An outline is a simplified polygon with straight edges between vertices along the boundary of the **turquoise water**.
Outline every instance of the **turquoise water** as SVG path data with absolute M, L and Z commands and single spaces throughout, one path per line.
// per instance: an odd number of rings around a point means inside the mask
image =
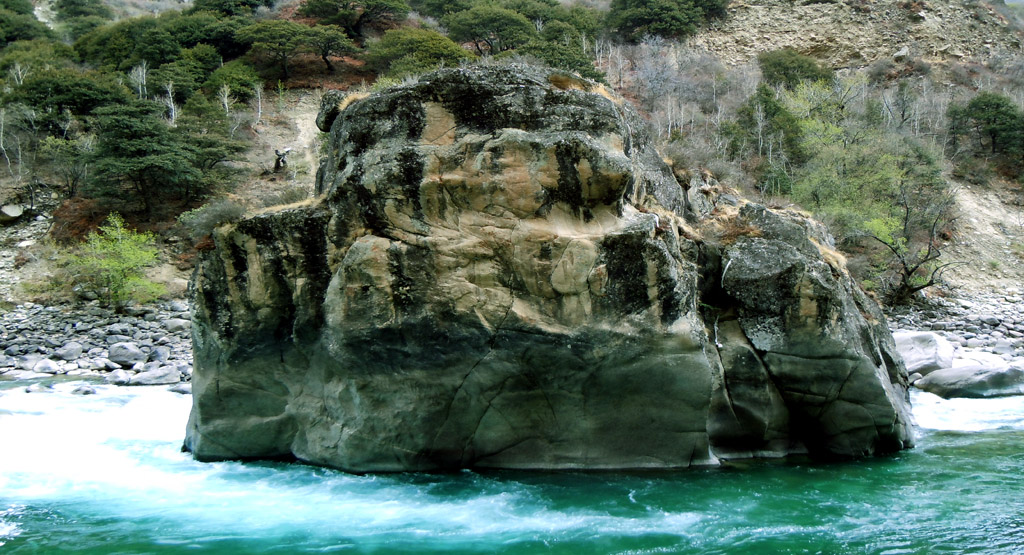
M 24 384 L 0 383 L 0 438 L 0 553 L 424 553 L 1024 553 L 1024 490 L 1019 483 L 1024 467 L 1024 398 L 945 401 L 926 393 L 915 395 L 915 414 L 921 427 L 918 449 L 894 457 L 849 463 L 761 462 L 668 473 L 480 473 L 356 476 L 299 465 L 260 463 L 196 463 L 179 450 L 190 399 L 155 388 L 98 387 L 99 395 L 82 397 L 69 394 L 78 382 L 58 383 L 51 392 L 25 393 Z

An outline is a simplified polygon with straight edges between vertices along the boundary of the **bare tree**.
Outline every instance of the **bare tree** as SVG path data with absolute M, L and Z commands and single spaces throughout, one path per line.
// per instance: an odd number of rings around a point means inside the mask
M 147 62 L 144 59 L 140 64 L 132 68 L 128 74 L 128 79 L 135 89 L 140 99 L 144 99 L 148 97 L 147 82 L 149 70 Z
M 164 103 L 168 110 L 168 114 L 167 115 L 170 127 L 175 127 L 178 114 L 178 109 L 175 103 L 174 98 L 173 82 L 169 82 L 165 84 L 165 89 L 166 95 L 159 99 Z
M 231 115 L 231 107 L 235 102 L 233 95 L 232 97 L 230 86 L 227 84 L 223 84 L 218 91 L 218 97 L 227 117 Z

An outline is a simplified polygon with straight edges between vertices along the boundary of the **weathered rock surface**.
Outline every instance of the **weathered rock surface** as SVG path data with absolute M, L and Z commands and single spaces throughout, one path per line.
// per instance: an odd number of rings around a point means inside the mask
M 902 357 L 909 373 L 917 372 L 926 375 L 931 372 L 953 366 L 954 347 L 949 341 L 935 333 L 927 332 L 900 331 L 893 334 L 897 350 Z
M 776 456 L 801 452 L 824 456 L 856 456 L 894 451 L 911 445 L 905 371 L 880 311 L 853 283 L 821 227 L 797 215 L 739 202 L 715 207 L 715 199 L 681 187 L 653 148 L 645 124 L 630 108 L 598 86 L 566 75 L 513 66 L 442 71 L 365 98 L 328 95 L 317 123 L 331 134 L 329 154 L 317 175 L 318 198 L 218 229 L 194 276 L 194 403 L 185 443 L 198 459 L 289 457 L 353 471 L 386 471 L 481 467 L 524 468 L 664 468 L 713 463 L 720 457 Z

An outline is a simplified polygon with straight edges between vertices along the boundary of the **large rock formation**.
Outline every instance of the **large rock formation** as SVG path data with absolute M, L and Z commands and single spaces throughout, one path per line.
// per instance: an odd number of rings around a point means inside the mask
M 905 372 L 879 310 L 852 282 L 821 227 L 799 215 L 771 210 L 678 181 L 654 150 L 646 125 L 623 101 L 596 85 L 560 73 L 515 67 L 442 70 L 412 83 L 367 96 L 328 96 L 317 124 L 330 132 L 330 151 L 317 176 L 317 198 L 216 230 L 213 248 L 204 253 L 194 279 L 194 403 L 185 445 L 200 459 L 289 457 L 357 472 L 486 467 L 550 469 L 662 468 L 714 463 L 721 457 L 779 456 L 800 451 L 822 456 L 858 456 L 899 450 L 911 444 Z

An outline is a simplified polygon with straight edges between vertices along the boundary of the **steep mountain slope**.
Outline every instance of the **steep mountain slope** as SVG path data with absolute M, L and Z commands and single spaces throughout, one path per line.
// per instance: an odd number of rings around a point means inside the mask
M 996 6 L 983 2 L 947 0 L 912 1 L 872 0 L 737 0 L 730 4 L 727 17 L 712 24 L 711 30 L 692 38 L 692 45 L 706 48 L 731 63 L 742 63 L 754 59 L 758 52 L 788 47 L 826 62 L 833 67 L 859 67 L 885 57 L 920 57 L 928 61 L 946 61 L 967 59 L 982 61 L 998 51 L 1021 51 L 1022 36 L 998 10 Z

